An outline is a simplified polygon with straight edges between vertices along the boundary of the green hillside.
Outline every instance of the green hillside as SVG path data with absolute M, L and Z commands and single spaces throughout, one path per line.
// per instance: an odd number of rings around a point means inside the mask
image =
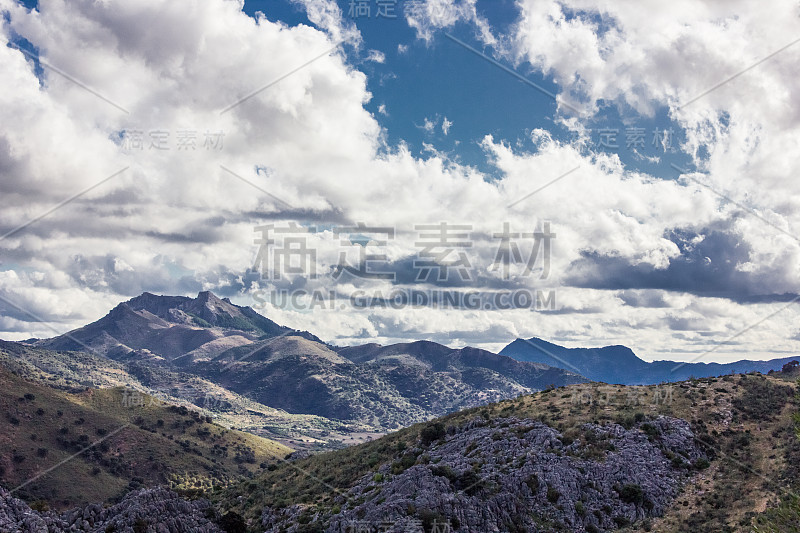
M 14 495 L 43 506 L 66 508 L 89 502 L 106 502 L 120 497 L 130 490 L 141 486 L 166 485 L 189 494 L 250 476 L 287 455 L 291 450 L 281 444 L 246 433 L 229 430 L 212 423 L 210 418 L 182 407 L 167 405 L 153 397 L 121 387 L 106 389 L 88 389 L 80 393 L 69 393 L 28 381 L 0 366 L 0 448 L 6 451 L 0 458 L 0 483 L 9 490 L 18 487 Z
M 664 515 L 626 525 L 620 520 L 620 530 L 675 531 L 765 531 L 798 531 L 797 470 L 800 466 L 800 443 L 794 427 L 799 422 L 796 377 L 779 374 L 767 376 L 756 374 L 692 380 L 669 385 L 630 387 L 593 383 L 567 386 L 460 412 L 398 431 L 372 442 L 299 460 L 291 465 L 284 464 L 212 496 L 221 508 L 242 514 L 255 526 L 265 506 L 294 515 L 301 531 L 320 531 L 338 512 L 364 503 L 363 494 L 357 502 L 348 491 L 360 482 L 372 479 L 368 491 L 378 494 L 386 484 L 412 466 L 429 462 L 432 450 L 448 442 L 448 435 L 460 432 L 475 418 L 487 421 L 517 419 L 527 423 L 541 422 L 559 431 L 563 444 L 581 439 L 588 443 L 581 453 L 602 462 L 610 450 L 588 438 L 584 424 L 616 424 L 648 434 L 653 428 L 651 421 L 662 415 L 688 420 L 697 442 L 711 460 L 691 463 L 676 455 L 672 459 L 676 470 L 684 472 L 687 481 Z M 424 521 L 424 509 L 410 505 L 409 511 Z M 475 473 L 480 476 L 480 463 L 475 463 Z

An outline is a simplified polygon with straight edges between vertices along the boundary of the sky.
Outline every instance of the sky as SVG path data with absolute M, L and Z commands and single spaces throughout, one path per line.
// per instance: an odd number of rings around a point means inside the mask
M 570 347 L 625 344 L 646 360 L 723 361 L 785 357 L 800 352 L 798 305 L 800 290 L 800 85 L 795 68 L 800 58 L 800 7 L 794 1 L 776 0 L 768 10 L 746 1 L 617 2 L 576 0 L 141 0 L 136 2 L 83 0 L 0 1 L 4 45 L 0 50 L 0 180 L 0 339 L 17 340 L 55 336 L 100 318 L 120 302 L 145 292 L 193 296 L 204 289 L 337 345 L 425 340 L 497 350 L 516 338 L 537 337 Z

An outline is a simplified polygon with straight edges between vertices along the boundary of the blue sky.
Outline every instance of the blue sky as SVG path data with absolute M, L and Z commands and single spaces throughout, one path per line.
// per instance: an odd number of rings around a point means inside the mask
M 440 33 L 430 42 L 418 39 L 404 17 L 405 0 L 398 0 L 393 11 L 395 18 L 378 17 L 376 0 L 369 0 L 369 16 L 352 11 L 351 0 L 338 0 L 338 5 L 347 19 L 355 24 L 363 39 L 360 49 L 344 46 L 352 64 L 368 76 L 368 89 L 374 96 L 367 106 L 385 129 L 390 144 L 406 143 L 415 154 L 424 156 L 426 144 L 460 162 L 474 167 L 488 176 L 499 177 L 480 144 L 486 135 L 526 150 L 535 150 L 529 135 L 534 128 L 546 129 L 557 139 L 567 141 L 576 136 L 555 120 L 557 104 L 552 97 L 525 83 Z M 692 169 L 691 159 L 680 153 L 679 145 L 684 140 L 680 125 L 668 118 L 668 109 L 662 106 L 649 118 L 610 102 L 585 126 L 591 129 L 591 149 L 617 154 L 627 167 L 673 180 L 677 175 L 671 164 Z M 302 5 L 290 0 L 246 0 L 244 10 L 253 17 L 260 10 L 270 20 L 284 22 L 289 25 L 311 24 Z M 514 0 L 479 0 L 476 8 L 498 33 L 508 31 L 520 15 Z M 551 94 L 558 94 L 559 88 L 552 78 L 525 65 L 516 67 L 500 57 L 500 62 Z M 496 50 L 481 44 L 471 24 L 460 22 L 446 32 L 492 58 L 497 57 Z M 665 151 L 654 139 L 654 130 L 663 138 L 665 129 L 673 147 Z M 370 50 L 377 50 L 386 56 L 384 64 L 365 60 Z M 446 136 L 441 128 L 445 118 L 453 123 Z M 426 119 L 435 124 L 432 133 L 424 129 Z M 378 110 L 385 105 L 386 116 Z M 659 156 L 660 162 L 647 161 Z
M 768 24 L 759 8 L 711 1 L 618 4 L 580 0 L 397 0 L 394 18 L 377 17 L 378 0 L 369 0 L 370 15 L 350 16 L 351 0 L 245 0 L 195 0 L 175 1 L 1 0 L 5 46 L 0 51 L 0 69 L 7 86 L 0 96 L 0 186 L 7 203 L 0 215 L 2 232 L 25 228 L 0 240 L 0 295 L 34 312 L 41 321 L 9 308 L 0 313 L 0 337 L 45 336 L 85 324 L 141 292 L 190 295 L 208 289 L 244 305 L 254 304 L 254 289 L 286 288 L 253 272 L 254 229 L 269 222 L 319 227 L 312 239 L 320 272 L 332 272 L 342 250 L 332 227 L 360 223 L 397 228 L 396 239 L 384 251 L 400 277 L 389 287 L 552 290 L 558 293 L 558 308 L 535 313 L 528 309 L 339 309 L 334 313 L 272 307 L 260 310 L 272 319 L 339 344 L 425 339 L 497 349 L 517 337 L 538 337 L 569 346 L 627 344 L 645 358 L 690 359 L 722 343 L 712 356 L 722 360 L 790 354 L 800 346 L 795 314 L 786 306 L 800 291 L 800 192 L 797 181 L 800 129 L 795 70 L 797 13 L 794 0 L 776 0 Z M 446 222 L 472 225 L 470 255 L 476 281 L 426 284 L 415 278 L 413 265 L 420 255 L 416 225 Z M 505 224 L 528 233 L 550 223 L 555 232 L 549 277 L 499 278 L 494 234 Z M 179 133 L 187 128 L 225 133 L 220 150 L 131 150 L 131 131 Z M 351 291 L 370 285 L 299 277 L 284 281 L 290 286 Z M 344 35 L 343 53 L 320 56 Z M 261 86 L 264 90 L 226 112 L 220 111 Z M 586 111 L 575 121 L 568 102 Z M 654 144 L 654 130 L 669 143 Z M 267 19 L 254 25 L 257 10 Z

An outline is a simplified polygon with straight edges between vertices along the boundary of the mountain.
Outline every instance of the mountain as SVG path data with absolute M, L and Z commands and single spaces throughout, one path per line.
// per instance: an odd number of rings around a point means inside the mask
M 27 380 L 0 364 L 0 433 L 3 453 L 0 457 L 0 485 L 16 489 L 13 495 L 61 509 L 80 504 L 112 501 L 141 486 L 165 485 L 181 491 L 198 490 L 228 483 L 250 475 L 292 453 L 291 448 L 251 434 L 230 430 L 213 423 L 211 418 L 185 407 L 166 404 L 154 397 L 122 387 L 102 389 L 86 389 L 79 393 L 70 393 Z
M 511 358 L 480 349 L 469 347 L 456 349 L 428 341 L 417 341 L 410 343 L 403 343 L 384 346 L 373 344 L 340 348 L 338 353 L 355 363 L 392 372 L 396 374 L 405 369 L 422 369 L 420 375 L 442 372 L 460 376 L 462 381 L 487 390 L 504 390 L 513 391 L 518 384 L 530 389 L 541 389 L 556 383 L 576 383 L 584 380 L 575 374 L 565 374 L 559 369 L 543 364 L 533 364 L 521 363 Z M 414 390 L 421 391 L 422 383 L 408 383 Z
M 310 333 L 283 327 L 247 307 L 237 306 L 206 291 L 193 298 L 143 294 L 119 305 L 101 319 L 59 337 L 34 341 L 29 348 L 70 353 L 92 353 L 116 362 L 143 387 L 199 404 L 207 398 L 198 392 L 203 383 L 221 392 L 226 390 L 241 406 L 246 401 L 294 416 L 312 416 L 329 429 L 315 432 L 306 426 L 298 440 L 323 443 L 346 439 L 348 434 L 363 438 L 465 408 L 503 399 L 553 386 L 584 382 L 585 378 L 569 371 L 540 364 L 523 362 L 475 348 L 452 349 L 429 341 L 387 346 L 373 345 L 337 348 L 326 344 Z M 266 436 L 273 437 L 265 425 L 260 428 L 248 427 Z
M 233 512 L 246 518 L 252 531 L 338 532 L 347 530 L 428 533 L 435 531 L 467 532 L 488 531 L 508 532 L 693 531 L 791 532 L 800 524 L 800 509 L 797 505 L 800 442 L 795 427 L 798 410 L 797 375 L 729 375 L 654 386 L 613 386 L 597 383 L 572 385 L 462 411 L 401 430 L 371 442 L 297 460 L 210 496 L 219 512 Z
M 229 299 L 220 299 L 210 292 L 200 292 L 196 298 L 173 296 L 159 296 L 147 293 L 120 304 L 99 320 L 61 336 L 34 342 L 34 346 L 48 349 L 82 351 L 88 347 L 116 359 L 137 352 L 143 352 L 170 361 L 180 357 L 186 357 L 203 359 L 212 357 L 232 347 L 251 343 L 255 340 L 289 334 L 300 336 L 318 342 L 322 341 L 307 332 L 296 331 L 279 325 L 249 308 L 232 304 Z
M 532 363 L 521 363 L 507 357 L 471 348 L 456 350 L 435 343 L 425 342 L 378 347 L 374 346 L 333 349 L 311 340 L 290 335 L 256 341 L 248 345 L 231 348 L 212 359 L 193 363 L 191 371 L 228 389 L 264 404 L 294 413 L 307 413 L 344 421 L 365 421 L 377 429 L 390 430 L 466 407 L 515 396 L 552 385 L 583 382 L 584 378 L 570 372 Z M 392 353 L 395 357 L 388 359 L 381 356 Z
M 501 350 L 500 354 L 522 361 L 539 363 L 573 371 L 591 380 L 608 383 L 631 385 L 653 384 L 680 381 L 695 377 L 709 377 L 735 373 L 759 372 L 766 373 L 772 370 L 780 370 L 784 364 L 798 358 L 792 357 L 762 361 L 745 360 L 729 363 L 684 363 L 668 361 L 647 362 L 637 357 L 631 349 L 620 345 L 608 346 L 600 348 L 566 348 L 534 337 L 530 339 L 517 339 Z

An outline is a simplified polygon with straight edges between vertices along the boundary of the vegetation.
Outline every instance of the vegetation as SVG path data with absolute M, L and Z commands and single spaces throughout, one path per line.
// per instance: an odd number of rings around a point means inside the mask
M 46 387 L 23 379 L 0 366 L 0 412 L 7 414 L 0 421 L 0 434 L 11 452 L 0 458 L 0 482 L 7 487 L 16 487 L 76 453 L 74 458 L 20 488 L 15 495 L 32 502 L 37 501 L 56 509 L 92 502 L 110 502 L 138 487 L 162 484 L 189 495 L 198 494 L 252 475 L 260 469 L 258 465 L 275 463 L 292 450 L 277 443 L 250 434 L 232 431 L 212 423 L 210 417 L 184 407 L 164 405 L 155 398 L 123 388 L 89 389 L 79 393 L 71 393 Z
M 378 484 L 414 465 L 429 463 L 427 451 L 456 427 L 478 418 L 518 417 L 547 423 L 561 432 L 564 444 L 580 440 L 579 454 L 584 458 L 602 461 L 613 448 L 607 440 L 582 425 L 617 423 L 629 429 L 638 424 L 647 439 L 660 439 L 658 427 L 651 420 L 660 414 L 687 419 L 711 460 L 692 463 L 680 455 L 670 458 L 693 478 L 662 518 L 629 524 L 620 516 L 618 524 L 622 530 L 799 532 L 798 500 L 800 472 L 800 411 L 796 364 L 788 372 L 699 379 L 662 386 L 626 387 L 594 383 L 561 387 L 451 414 L 429 422 L 414 425 L 371 442 L 286 463 L 272 458 L 289 450 L 248 434 L 227 430 L 210 422 L 207 413 L 179 407 L 167 407 L 145 395 L 143 405 L 123 406 L 124 388 L 86 389 L 88 379 L 108 384 L 127 375 L 124 366 L 82 354 L 87 376 L 77 381 L 83 370 L 65 367 L 51 358 L 31 367 L 18 364 L 13 368 L 26 376 L 61 387 L 59 391 L 1 370 L 4 387 L 0 394 L 0 432 L 9 443 L 0 465 L 0 481 L 11 487 L 79 451 L 78 457 L 23 488 L 18 494 L 39 508 L 62 508 L 89 501 L 109 501 L 135 487 L 164 482 L 188 495 L 210 496 L 234 529 L 257 522 L 264 507 L 281 508 L 300 503 L 309 518 L 319 510 L 334 511 L 341 504 L 348 490 L 365 475 Z M 477 494 L 485 490 L 473 473 L 449 471 L 430 463 L 431 471 Z M 566 500 L 533 476 L 525 485 L 560 505 Z M 644 504 L 641 487 L 622 485 L 617 489 L 623 500 Z M 0 345 L 0 365 L 13 359 Z M 45 357 L 42 351 L 33 350 L 30 358 Z M 385 474 L 377 472 L 380 465 L 390 465 Z M 302 527 L 316 527 L 311 520 Z
M 662 414 L 687 419 L 712 460 L 691 464 L 680 455 L 672 459 L 694 477 L 662 518 L 629 524 L 624 516 L 614 517 L 621 530 L 670 531 L 795 531 L 784 525 L 793 520 L 796 502 L 782 496 L 800 474 L 791 468 L 800 469 L 800 445 L 792 427 L 792 413 L 796 412 L 795 382 L 783 380 L 780 375 L 764 376 L 756 374 L 692 380 L 670 385 L 639 387 L 626 387 L 592 383 L 559 388 L 454 413 L 427 423 L 413 426 L 368 443 L 303 459 L 291 466 L 282 465 L 251 480 L 212 495 L 222 511 L 232 510 L 249 519 L 257 519 L 265 505 L 278 508 L 300 503 L 312 510 L 330 510 L 341 504 L 346 493 L 363 475 L 376 476 L 379 465 L 390 463 L 392 476 L 415 464 L 424 464 L 427 448 L 445 435 L 451 426 L 458 426 L 478 417 L 489 419 L 511 416 L 541 421 L 561 431 L 565 443 L 581 440 L 586 458 L 602 460 L 612 449 L 602 437 L 582 427 L 587 421 L 599 424 L 618 423 L 629 428 L 639 423 L 642 431 L 650 440 L 659 438 L 658 428 L 647 420 Z M 635 504 L 648 505 L 639 485 L 622 485 L 617 488 L 621 498 Z M 561 496 L 534 477 L 525 481 L 532 491 L 546 491 L 549 501 L 561 504 Z M 432 473 L 446 477 L 455 485 L 459 474 L 431 464 Z M 757 512 L 766 505 L 767 512 Z
M 55 351 L 31 347 L 17 343 L 0 341 L 0 364 L 24 379 L 68 392 L 78 393 L 88 388 L 109 388 L 121 386 L 141 390 L 147 387 L 171 391 L 160 397 L 172 403 L 194 404 L 195 409 L 214 416 L 222 424 L 278 441 L 292 448 L 319 450 L 340 448 L 342 439 L 350 432 L 365 432 L 372 428 L 367 424 L 345 425 L 338 421 L 308 414 L 293 414 L 275 409 L 217 386 L 200 377 L 176 372 L 165 368 L 148 366 L 137 363 L 124 364 L 93 353 Z M 42 416 L 46 413 L 41 407 L 36 416 Z

